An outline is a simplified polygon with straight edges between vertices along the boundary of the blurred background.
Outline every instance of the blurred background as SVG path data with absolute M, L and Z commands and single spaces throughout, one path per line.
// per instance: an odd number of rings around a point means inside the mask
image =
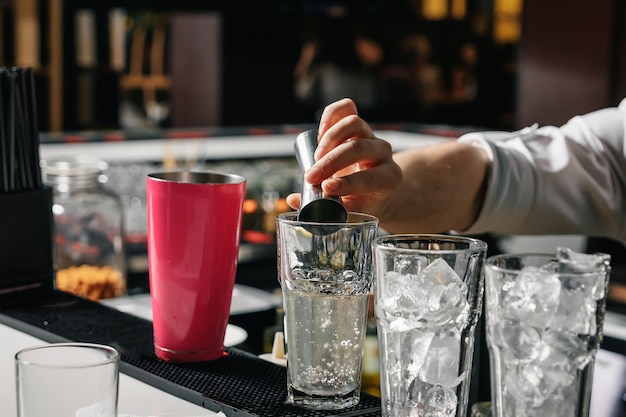
M 320 108 L 330 99 L 342 95 L 350 83 L 337 82 L 337 77 L 361 81 L 360 95 L 353 95 L 370 122 L 391 121 L 456 124 L 509 129 L 536 122 L 558 124 L 573 114 L 615 104 L 625 91 L 625 7 L 621 0 L 582 1 L 502 0 L 390 0 L 336 1 L 288 0 L 234 1 L 152 0 L 0 0 L 0 65 L 34 66 L 41 92 L 41 130 L 60 131 L 156 127 L 231 126 L 314 122 Z
M 626 93 L 626 4 L 620 0 L 366 0 L 148 0 L 0 0 L 0 66 L 32 67 L 36 77 L 42 159 L 87 155 L 102 160 L 103 172 L 99 179 L 122 200 L 129 278 L 137 277 L 141 292 L 147 285 L 145 197 L 145 175 L 156 170 L 207 169 L 243 174 L 248 180 L 242 251 L 255 262 L 240 262 L 240 281 L 269 290 L 277 288 L 273 223 L 277 213 L 289 210 L 284 199 L 288 193 L 301 190 L 301 174 L 292 151 L 296 133 L 315 127 L 324 105 L 343 97 L 353 97 L 362 116 L 397 149 L 451 139 L 473 129 L 516 130 L 534 123 L 560 125 L 574 115 L 617 104 Z M 580 250 L 603 250 L 614 254 L 614 288 L 611 295 L 621 309 L 626 302 L 626 252 L 621 244 L 583 236 L 542 240 L 547 251 L 559 244 Z M 535 239 L 499 235 L 489 242 L 494 252 L 541 248 Z

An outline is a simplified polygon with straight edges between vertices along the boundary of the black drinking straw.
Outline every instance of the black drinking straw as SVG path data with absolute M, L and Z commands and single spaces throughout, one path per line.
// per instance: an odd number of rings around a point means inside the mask
M 15 74 L 7 70 L 6 75 L 8 83 L 7 88 L 7 95 L 6 93 L 8 107 L 7 112 L 7 128 L 8 150 L 9 191 L 14 191 L 16 187 L 15 180 L 15 123 Z
M 21 103 L 20 109 L 21 117 L 17 119 L 22 123 L 22 151 L 23 169 L 26 181 L 26 189 L 33 189 L 36 183 L 35 178 L 37 161 L 33 159 L 33 141 L 35 136 L 33 132 L 33 116 L 28 99 L 30 95 L 29 90 L 30 83 L 27 79 L 30 75 L 26 69 L 19 71 L 19 78 L 20 84 L 18 98 Z
M 16 74 L 16 93 L 15 100 L 16 108 L 15 117 L 18 127 L 16 130 L 16 151 L 15 155 L 17 171 L 17 182 L 16 186 L 17 190 L 33 189 L 33 182 L 30 173 L 27 148 L 28 144 L 28 136 L 27 121 L 24 108 L 20 85 L 20 75 L 18 71 Z
M 14 67 L 10 69 L 0 66 L 0 192 L 5 193 L 41 188 L 43 184 L 39 162 L 39 135 L 37 119 L 35 85 L 34 74 L 32 68 L 26 68 Z
M 18 115 L 17 120 L 20 125 L 19 133 L 21 145 L 21 153 L 20 158 L 22 162 L 21 168 L 22 174 L 26 184 L 26 188 L 32 189 L 33 187 L 32 171 L 30 157 L 31 153 L 30 150 L 31 138 L 30 130 L 31 122 L 29 118 L 29 108 L 26 97 L 26 89 L 25 70 L 17 69 L 17 79 L 16 100 Z
M 5 118 L 4 91 L 5 69 L 0 67 L 0 170 L 1 168 L 0 175 L 2 179 L 0 186 L 3 192 L 6 193 L 9 191 L 8 173 L 8 153 L 5 130 Z
M 18 97 L 21 102 L 21 112 L 22 116 L 17 120 L 21 121 L 23 129 L 23 159 L 25 163 L 24 170 L 26 173 L 26 177 L 28 184 L 28 188 L 31 189 L 34 187 L 34 180 L 33 175 L 34 171 L 32 158 L 32 142 L 33 138 L 32 131 L 32 115 L 30 111 L 30 106 L 28 102 L 28 96 L 29 96 L 27 79 L 28 75 L 26 69 L 25 69 L 20 72 L 19 77 L 20 85 Z
M 31 143 L 32 147 L 31 160 L 33 164 L 33 174 L 37 187 L 40 188 L 43 184 L 42 176 L 41 176 L 39 147 L 40 141 L 38 126 L 38 118 L 36 94 L 35 76 L 31 68 L 27 68 L 26 73 L 28 76 L 29 94 L 27 96 L 29 100 L 32 128 L 32 139 Z

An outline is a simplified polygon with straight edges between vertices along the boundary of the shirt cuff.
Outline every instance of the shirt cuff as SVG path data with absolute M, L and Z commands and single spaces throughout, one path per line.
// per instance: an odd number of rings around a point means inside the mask
M 487 187 L 485 199 L 478 217 L 468 229 L 456 232 L 466 234 L 480 234 L 496 230 L 501 233 L 518 229 L 519 224 L 524 223 L 532 206 L 536 192 L 536 180 L 531 159 L 522 143 L 522 138 L 535 132 L 538 127 L 532 126 L 516 132 L 481 132 L 469 133 L 460 137 L 457 141 L 479 147 L 486 152 L 491 163 L 487 176 Z

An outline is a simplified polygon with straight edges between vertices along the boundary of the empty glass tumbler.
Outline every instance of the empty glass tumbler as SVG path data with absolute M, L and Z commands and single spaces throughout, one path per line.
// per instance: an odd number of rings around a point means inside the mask
M 15 355 L 16 373 L 17 412 L 18 417 L 95 417 L 117 417 L 119 374 L 119 352 L 110 346 L 87 343 L 76 343 L 70 342 L 37 346 L 24 349 Z

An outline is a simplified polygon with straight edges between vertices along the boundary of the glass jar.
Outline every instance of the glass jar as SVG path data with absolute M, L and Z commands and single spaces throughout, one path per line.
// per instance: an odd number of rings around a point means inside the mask
M 126 291 L 125 256 L 123 222 L 123 211 L 120 198 L 105 186 L 107 179 L 105 174 L 107 166 L 106 162 L 89 156 L 71 157 L 42 161 L 42 170 L 44 181 L 53 188 L 53 211 L 55 222 L 56 268 L 56 288 L 92 300 L 98 300 L 125 295 Z

